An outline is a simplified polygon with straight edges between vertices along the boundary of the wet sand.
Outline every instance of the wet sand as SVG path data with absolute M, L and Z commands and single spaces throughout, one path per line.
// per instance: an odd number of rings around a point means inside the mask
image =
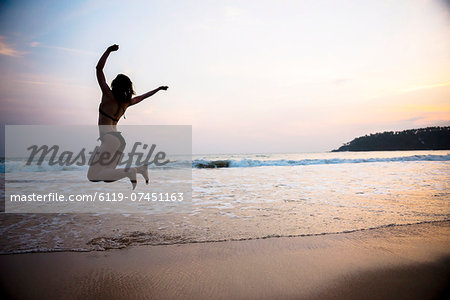
M 21 299 L 209 299 L 263 298 L 270 299 L 442 299 L 449 295 L 450 278 L 450 222 L 431 223 L 403 226 L 395 226 L 349 233 L 302 237 L 271 238 L 256 240 L 134 247 L 120 250 L 89 252 L 32 253 L 0 256 L 0 280 L 3 297 Z

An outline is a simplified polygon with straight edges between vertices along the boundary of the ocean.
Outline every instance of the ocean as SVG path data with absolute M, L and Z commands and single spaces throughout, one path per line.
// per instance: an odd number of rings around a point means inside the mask
M 113 249 L 131 246 L 255 239 L 286 236 L 318 235 L 334 233 L 342 233 L 390 226 L 450 220 L 450 151 L 387 151 L 383 152 L 336 152 L 314 153 L 196 155 L 192 156 L 192 198 L 179 209 L 176 203 L 168 201 L 139 206 L 139 214 L 125 210 L 116 214 L 105 211 L 86 213 L 0 213 L 0 253 L 15 253 L 61 251 L 87 251 Z M 66 193 L 77 193 L 87 188 L 99 191 L 132 190 L 129 181 L 124 180 L 114 183 L 91 183 L 86 178 L 86 166 L 80 167 L 75 166 L 27 167 L 23 159 L 1 161 L 0 168 L 4 171 L 7 189 L 2 196 L 8 196 L 8 190 L 32 190 L 37 186 L 44 191 L 53 188 Z M 152 173 L 157 171 L 150 168 L 151 183 L 146 187 L 141 177 L 136 192 L 149 193 L 156 189 L 158 179 L 152 180 Z M 177 169 L 177 161 L 164 167 Z

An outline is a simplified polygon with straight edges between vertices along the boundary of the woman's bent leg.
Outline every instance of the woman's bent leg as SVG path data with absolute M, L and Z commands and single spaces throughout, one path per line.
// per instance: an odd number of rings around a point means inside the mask
M 119 152 L 120 142 L 116 137 L 112 135 L 104 136 L 103 142 L 92 157 L 87 175 L 89 180 L 95 182 L 99 181 L 112 182 L 119 180 L 126 177 L 129 178 L 132 183 L 134 189 L 136 185 L 136 180 L 137 168 L 125 168 L 115 169 L 120 159 L 121 152 Z M 102 157 L 107 159 L 102 160 Z

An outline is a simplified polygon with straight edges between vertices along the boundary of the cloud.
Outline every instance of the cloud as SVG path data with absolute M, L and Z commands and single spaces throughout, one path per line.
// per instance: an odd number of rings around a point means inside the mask
M 54 49 L 68 52 L 77 54 L 88 55 L 93 55 L 95 56 L 99 54 L 91 51 L 71 48 L 65 47 L 54 46 L 44 45 L 36 41 L 30 43 L 30 46 L 36 48 L 41 48 Z
M 61 89 L 74 88 L 81 90 L 81 89 L 86 91 L 93 92 L 97 91 L 97 89 L 89 85 L 85 85 L 73 83 L 69 81 L 63 80 L 59 78 L 54 78 L 47 76 L 43 75 L 39 75 L 34 78 L 33 77 L 25 79 L 13 79 L 9 82 L 16 84 L 23 85 L 42 86 L 40 87 L 48 86 Z M 44 77 L 44 80 L 39 79 Z
M 338 78 L 334 80 L 333 79 L 332 83 L 338 85 L 342 85 L 347 83 L 351 81 L 353 79 L 347 78 Z
M 224 9 L 225 15 L 228 17 L 237 17 L 242 15 L 243 13 L 244 12 L 240 9 L 236 7 L 228 6 L 227 5 Z
M 450 82 L 444 82 L 446 83 L 441 83 L 429 85 L 421 86 L 417 87 L 409 88 L 403 91 L 407 92 L 424 89 L 428 89 L 440 87 L 449 86 L 450 84 Z
M 18 57 L 22 56 L 26 54 L 26 52 L 20 51 L 13 48 L 12 46 L 5 42 L 6 38 L 4 36 L 0 36 L 0 55 L 2 55 L 14 57 Z

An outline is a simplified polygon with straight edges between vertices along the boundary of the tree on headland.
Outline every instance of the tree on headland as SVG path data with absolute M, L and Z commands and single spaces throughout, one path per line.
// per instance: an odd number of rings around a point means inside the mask
M 381 151 L 404 150 L 450 150 L 450 126 L 445 127 L 431 127 L 399 131 L 394 131 L 371 134 L 356 138 L 333 151 L 333 152 L 348 151 Z

